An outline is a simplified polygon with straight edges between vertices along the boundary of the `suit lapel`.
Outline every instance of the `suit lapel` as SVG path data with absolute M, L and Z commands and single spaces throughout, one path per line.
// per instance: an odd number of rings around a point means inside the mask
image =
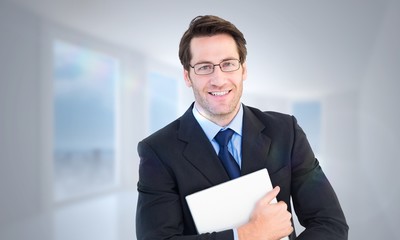
M 193 103 L 192 105 L 181 118 L 181 125 L 178 134 L 178 138 L 186 143 L 186 146 L 183 151 L 183 154 L 186 159 L 207 178 L 212 185 L 215 185 L 230 180 L 216 153 L 208 139 L 198 123 L 192 113 Z M 268 165 L 267 156 L 270 148 L 271 140 L 268 136 L 263 133 L 265 126 L 254 114 L 248 107 L 243 106 L 244 112 L 243 120 L 242 143 L 242 160 L 241 175 L 245 175 L 263 168 L 269 169 Z
M 244 106 L 243 128 L 242 145 L 242 175 L 243 175 L 268 167 L 267 156 L 270 148 L 271 140 L 269 137 L 262 132 L 265 128 L 264 124 L 255 116 L 249 108 Z
M 207 178 L 211 185 L 215 185 L 229 180 L 229 176 L 228 176 L 215 151 L 201 127 L 198 123 L 194 117 L 192 112 L 193 104 L 192 105 L 181 118 L 181 125 L 178 134 L 178 138 L 182 141 L 186 142 L 186 146 L 183 151 L 183 154 L 186 159 Z

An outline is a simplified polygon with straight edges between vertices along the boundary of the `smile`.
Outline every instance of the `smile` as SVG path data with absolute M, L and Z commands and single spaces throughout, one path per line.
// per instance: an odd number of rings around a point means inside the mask
M 223 96 L 229 93 L 231 91 L 220 91 L 218 92 L 210 92 L 211 95 L 216 96 Z

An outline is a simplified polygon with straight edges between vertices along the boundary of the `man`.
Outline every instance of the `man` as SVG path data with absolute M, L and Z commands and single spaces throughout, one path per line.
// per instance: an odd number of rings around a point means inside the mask
M 246 56 L 247 52 L 243 35 L 232 23 L 215 16 L 199 16 L 193 20 L 181 40 L 179 48 L 179 56 L 184 69 L 185 84 L 193 89 L 195 101 L 182 116 L 167 126 L 137 144 L 140 160 L 138 189 L 139 195 L 137 204 L 136 227 L 138 240 L 177 239 L 221 239 L 259 240 L 280 239 L 285 236 L 295 239 L 319 240 L 324 239 L 347 239 L 348 226 L 335 193 L 316 160 L 304 133 L 298 125 L 294 117 L 274 112 L 265 112 L 243 105 L 240 101 L 242 95 L 243 83 L 247 75 Z M 245 224 L 236 228 L 198 235 L 185 198 L 187 195 L 253 172 L 264 168 L 268 170 L 274 189 L 266 194 L 256 205 L 249 221 Z M 225 157 L 220 156 L 223 147 L 217 137 L 227 131 L 234 132 L 228 143 L 229 155 L 233 156 L 236 173 L 232 173 L 225 165 Z M 297 238 L 292 226 L 290 197 L 292 199 L 297 217 L 305 229 Z M 271 202 L 276 196 L 278 203 Z

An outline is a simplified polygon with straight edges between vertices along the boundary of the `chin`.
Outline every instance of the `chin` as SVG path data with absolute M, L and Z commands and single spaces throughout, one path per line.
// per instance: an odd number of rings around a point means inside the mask
M 229 107 L 225 107 L 223 108 L 216 108 L 210 109 L 210 112 L 214 115 L 218 116 L 227 115 L 231 114 L 234 110 L 234 108 Z

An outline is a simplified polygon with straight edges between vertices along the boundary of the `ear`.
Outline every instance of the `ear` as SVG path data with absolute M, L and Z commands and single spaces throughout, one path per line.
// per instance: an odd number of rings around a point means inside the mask
M 243 68 L 242 73 L 242 77 L 243 81 L 247 79 L 247 64 L 245 61 L 242 65 L 242 70 Z
M 188 87 L 192 87 L 192 83 L 190 78 L 190 74 L 189 71 L 188 71 L 184 69 L 183 72 L 183 74 L 186 86 Z

